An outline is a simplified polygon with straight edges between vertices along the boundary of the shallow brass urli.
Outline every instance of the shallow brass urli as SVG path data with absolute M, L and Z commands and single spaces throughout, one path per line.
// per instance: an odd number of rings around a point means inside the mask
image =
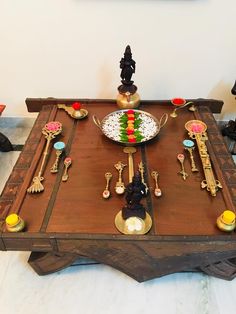
M 206 134 L 207 127 L 205 123 L 199 120 L 189 120 L 185 125 L 186 130 L 187 130 L 190 137 L 190 138 L 195 139 L 197 144 L 199 153 L 201 160 L 204 172 L 205 178 L 201 183 L 201 187 L 206 188 L 208 192 L 209 191 L 212 196 L 216 196 L 216 192 L 221 188 L 222 188 L 220 181 L 215 179 L 213 171 L 211 164 L 210 157 L 208 153 L 206 144 L 205 143 L 207 139 L 208 141 L 207 132 Z
M 151 228 L 152 224 L 152 220 L 149 214 L 146 211 L 146 215 L 145 219 L 142 219 L 138 217 L 134 216 L 124 220 L 122 216 L 122 211 L 119 211 L 115 218 L 115 225 L 118 230 L 122 233 L 128 235 L 142 235 L 147 233 Z

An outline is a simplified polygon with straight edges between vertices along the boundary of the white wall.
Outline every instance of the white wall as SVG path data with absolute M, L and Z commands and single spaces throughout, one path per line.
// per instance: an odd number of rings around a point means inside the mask
M 119 61 L 123 54 L 126 45 L 130 43 L 137 66 L 136 73 L 133 78 L 142 99 L 169 99 L 175 97 L 196 98 L 200 97 L 221 99 L 225 101 L 222 118 L 234 117 L 236 110 L 236 101 L 230 92 L 232 86 L 236 78 L 236 0 L 39 0 L 0 0 L 0 102 L 8 104 L 4 116 L 23 116 L 28 114 L 24 103 L 25 97 L 60 97 L 115 98 L 120 79 Z

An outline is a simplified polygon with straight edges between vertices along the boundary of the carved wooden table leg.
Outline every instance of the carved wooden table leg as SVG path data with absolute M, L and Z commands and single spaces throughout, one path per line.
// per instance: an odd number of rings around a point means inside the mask
M 29 258 L 28 262 L 38 275 L 46 275 L 51 273 L 56 272 L 73 264 L 78 257 L 78 255 L 76 254 L 65 253 L 45 252 L 47 253 L 41 252 L 32 252 Z

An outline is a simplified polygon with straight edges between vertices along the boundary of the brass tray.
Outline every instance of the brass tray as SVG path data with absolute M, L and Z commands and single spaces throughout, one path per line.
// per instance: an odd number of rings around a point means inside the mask
M 134 113 L 139 113 L 139 117 L 142 121 L 138 129 L 143 137 L 139 142 L 127 142 L 120 139 L 121 135 L 120 131 L 121 127 L 119 119 L 129 110 L 127 109 L 123 110 L 118 110 L 111 113 L 104 117 L 101 122 L 94 114 L 93 120 L 96 125 L 102 132 L 105 136 L 114 141 L 120 144 L 127 146 L 135 146 L 140 145 L 152 139 L 157 136 L 161 129 L 166 123 L 168 119 L 168 116 L 165 112 L 159 120 L 148 112 L 133 109 Z

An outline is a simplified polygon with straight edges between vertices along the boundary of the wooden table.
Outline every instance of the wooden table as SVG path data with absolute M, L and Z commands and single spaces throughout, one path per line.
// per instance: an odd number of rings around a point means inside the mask
M 216 226 L 216 219 L 226 209 L 234 210 L 236 199 L 236 169 L 211 112 L 220 112 L 223 103 L 219 101 L 199 99 L 194 101 L 199 109 L 194 113 L 182 108 L 177 118 L 170 118 L 165 126 L 154 140 L 143 146 L 138 146 L 134 158 L 135 168 L 142 159 L 146 167 L 146 180 L 151 189 L 150 193 L 142 202 L 151 216 L 154 224 L 147 235 L 123 235 L 118 232 L 114 224 L 115 217 L 125 203 L 124 197 L 115 194 L 114 190 L 117 174 L 114 164 L 120 160 L 127 164 L 127 156 L 122 152 L 122 147 L 105 137 L 92 121 L 93 113 L 101 119 L 110 112 L 117 110 L 115 102 L 110 100 L 82 100 L 83 105 L 89 112 L 88 118 L 74 121 L 63 109 L 57 109 L 57 103 L 72 104 L 75 99 L 26 99 L 29 112 L 40 111 L 32 131 L 4 189 L 0 201 L 1 229 L 0 250 L 32 251 L 29 263 L 40 276 L 57 271 L 72 264 L 77 258 L 88 258 L 111 266 L 127 274 L 140 282 L 175 272 L 186 271 L 202 271 L 210 275 L 230 280 L 234 278 L 236 273 L 236 239 L 235 232 L 227 234 L 220 231 Z M 176 155 L 183 152 L 182 140 L 189 137 L 184 128 L 185 122 L 192 119 L 201 119 L 208 125 L 208 138 L 207 145 L 214 168 L 215 175 L 224 187 L 214 198 L 199 186 L 204 177 L 199 156 L 195 151 L 196 162 L 200 170 L 197 174 L 191 173 L 188 157 L 185 164 L 189 177 L 185 182 L 178 173 L 180 167 Z M 45 143 L 45 139 L 41 132 L 42 127 L 49 121 L 60 121 L 63 125 L 63 133 L 55 139 L 66 142 L 66 153 L 74 160 L 69 172 L 69 179 L 66 183 L 61 181 L 63 170 L 63 163 L 61 163 L 57 174 L 51 174 L 50 169 L 55 159 L 55 150 L 51 150 L 44 176 L 44 193 L 30 194 L 26 192 L 39 168 Z M 171 113 L 173 109 L 169 101 L 142 101 L 140 109 L 148 111 L 159 119 L 163 113 Z M 10 233 L 6 231 L 4 220 L 9 213 L 17 213 L 25 220 L 27 227 L 24 232 Z M 160 199 L 153 195 L 154 183 L 149 173 L 155 169 L 160 173 L 159 183 L 164 194 Z M 113 173 L 111 184 L 112 197 L 106 200 L 101 197 L 105 186 L 104 173 L 108 171 Z M 125 183 L 128 184 L 128 169 L 124 174 Z

